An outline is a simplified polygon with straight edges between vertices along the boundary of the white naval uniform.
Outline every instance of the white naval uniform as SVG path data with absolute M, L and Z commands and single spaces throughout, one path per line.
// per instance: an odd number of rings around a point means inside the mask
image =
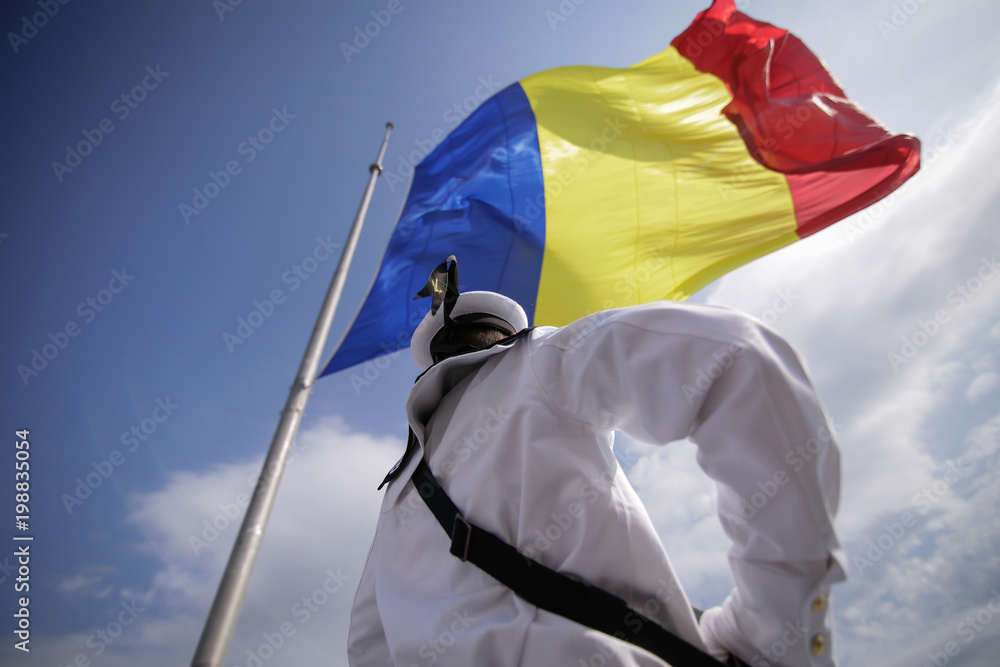
M 725 308 L 660 302 L 598 313 L 561 328 L 537 328 L 521 340 L 445 360 L 429 369 L 414 385 L 406 405 L 409 422 L 436 477 L 467 519 L 548 566 L 601 587 L 699 648 L 722 645 L 753 665 L 833 666 L 828 597 L 831 584 L 844 579 L 843 555 L 832 525 L 839 494 L 839 454 L 819 401 L 794 351 L 772 331 L 750 318 Z M 474 666 L 665 665 L 662 660 L 639 648 L 530 605 L 470 563 L 449 554 L 450 539 L 417 494 L 410 477 L 418 459 L 414 455 L 386 489 L 375 536 L 352 610 L 348 652 L 353 667 Z M 616 428 L 645 443 L 666 443 L 689 437 L 698 445 L 697 462 L 717 484 L 720 519 L 733 544 L 728 556 L 737 587 L 699 626 L 653 525 L 611 451 Z

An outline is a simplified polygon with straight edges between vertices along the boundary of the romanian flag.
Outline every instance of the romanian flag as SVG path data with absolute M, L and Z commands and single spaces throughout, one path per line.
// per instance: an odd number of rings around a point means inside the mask
M 486 101 L 417 165 L 403 210 L 367 298 L 327 366 L 324 375 L 404 348 L 430 304 L 413 300 L 431 270 L 450 254 L 459 257 L 463 290 L 494 290 L 519 301 L 534 325 L 563 325 L 598 310 L 664 299 L 683 300 L 728 271 L 822 229 L 888 195 L 919 169 L 919 141 L 911 135 L 892 135 L 846 96 L 818 58 L 794 35 L 736 11 L 733 0 L 716 0 L 665 50 L 627 69 L 580 66 L 558 68 L 529 76 Z

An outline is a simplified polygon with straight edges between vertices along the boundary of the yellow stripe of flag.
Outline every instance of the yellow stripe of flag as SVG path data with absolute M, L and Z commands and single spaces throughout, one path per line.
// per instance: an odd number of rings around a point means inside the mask
M 723 273 L 798 239 L 793 203 L 785 177 L 754 162 L 733 124 L 720 113 L 731 97 L 718 77 L 700 72 L 672 47 L 630 68 L 570 67 L 545 71 L 520 81 L 536 117 L 545 189 L 546 237 L 534 324 L 565 325 L 594 310 L 595 303 L 610 308 L 663 299 L 682 300 Z

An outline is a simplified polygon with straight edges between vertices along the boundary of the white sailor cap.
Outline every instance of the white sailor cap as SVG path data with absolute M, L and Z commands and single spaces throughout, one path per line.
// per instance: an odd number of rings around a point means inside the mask
M 528 326 L 527 316 L 521 306 L 513 300 L 498 293 L 486 291 L 461 292 L 450 315 L 457 324 L 474 322 L 501 329 L 504 323 L 510 327 L 509 333 L 517 333 Z M 422 372 L 434 364 L 430 349 L 433 339 L 444 326 L 445 322 L 444 308 L 438 308 L 437 313 L 428 312 L 416 329 L 411 339 L 411 354 Z

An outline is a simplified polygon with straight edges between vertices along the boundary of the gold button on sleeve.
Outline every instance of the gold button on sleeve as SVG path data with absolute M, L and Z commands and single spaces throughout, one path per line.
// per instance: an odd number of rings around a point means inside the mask
M 826 606 L 827 601 L 825 596 L 821 594 L 814 599 L 812 603 L 811 607 L 814 612 L 818 612 L 823 610 Z
M 825 637 L 821 634 L 816 634 L 811 641 L 811 647 L 812 651 L 816 656 L 821 655 L 825 651 L 826 645 L 826 641 Z

